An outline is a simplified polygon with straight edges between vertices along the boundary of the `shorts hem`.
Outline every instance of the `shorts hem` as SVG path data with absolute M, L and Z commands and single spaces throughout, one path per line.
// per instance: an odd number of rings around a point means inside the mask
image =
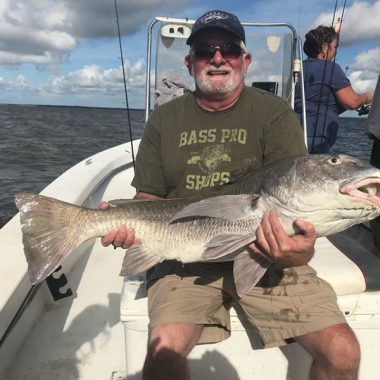
M 263 337 L 261 337 L 265 349 L 266 348 L 280 347 L 288 344 L 287 340 L 291 339 L 295 339 L 300 336 L 315 332 L 335 325 L 342 324 L 347 324 L 346 320 L 342 315 L 342 318 L 337 317 L 337 318 L 330 319 L 320 323 L 315 323 L 311 325 L 305 326 L 296 327 L 290 331 L 289 330 L 276 340 L 272 339 L 266 339 Z
M 154 320 L 154 322 L 150 322 L 148 326 L 149 331 L 153 328 L 161 325 L 165 325 L 175 323 L 187 323 L 199 325 L 203 325 L 205 327 L 197 344 L 216 343 L 220 342 L 229 338 L 231 334 L 231 330 L 225 324 L 219 323 L 215 323 L 205 320 L 200 319 L 196 320 L 190 318 L 186 316 L 178 316 L 178 315 L 171 318 L 162 318 Z

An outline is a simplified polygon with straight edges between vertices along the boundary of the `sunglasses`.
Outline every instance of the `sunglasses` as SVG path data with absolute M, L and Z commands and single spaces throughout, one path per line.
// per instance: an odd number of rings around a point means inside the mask
M 231 43 L 226 43 L 219 46 L 211 45 L 203 45 L 195 48 L 192 54 L 198 60 L 203 60 L 207 61 L 211 60 L 214 56 L 216 51 L 220 52 L 224 59 L 229 60 L 238 59 L 245 51 L 238 45 Z

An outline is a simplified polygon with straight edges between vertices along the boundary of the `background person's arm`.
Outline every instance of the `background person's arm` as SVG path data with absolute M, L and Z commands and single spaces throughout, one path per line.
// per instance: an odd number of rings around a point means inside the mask
M 361 94 L 359 94 L 353 90 L 352 86 L 348 86 L 336 91 L 335 94 L 336 98 L 341 106 L 349 110 L 354 110 L 365 104 L 369 104 L 372 102 L 373 94 L 374 93 L 368 92 Z

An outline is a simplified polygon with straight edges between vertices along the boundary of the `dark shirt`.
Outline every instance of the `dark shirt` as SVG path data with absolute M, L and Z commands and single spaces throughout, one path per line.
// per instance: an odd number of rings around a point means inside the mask
M 245 169 L 254 170 L 275 161 L 294 155 L 306 153 L 302 130 L 296 115 L 287 102 L 274 94 L 252 87 L 245 87 L 237 102 L 231 107 L 223 111 L 213 112 L 206 111 L 199 106 L 193 93 L 186 94 L 160 106 L 153 111 L 147 122 L 136 159 L 136 171 L 132 184 L 137 190 L 170 198 L 192 196 L 229 182 L 231 173 Z
M 340 105 L 335 96 L 336 91 L 351 85 L 349 80 L 339 65 L 331 61 L 308 58 L 303 63 L 305 90 L 308 139 L 309 153 L 313 147 L 324 146 L 324 151 L 314 151 L 314 153 L 327 153 L 336 140 L 339 126 L 338 121 L 338 115 L 346 110 Z M 300 82 L 296 84 L 295 101 L 295 110 L 302 124 L 302 103 Z

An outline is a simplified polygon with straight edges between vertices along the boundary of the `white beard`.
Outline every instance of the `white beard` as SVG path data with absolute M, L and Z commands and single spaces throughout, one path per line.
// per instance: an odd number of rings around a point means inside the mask
M 244 78 L 244 74 L 241 72 L 236 73 L 229 69 L 205 69 L 197 75 L 194 76 L 195 85 L 202 93 L 216 95 L 225 95 L 231 92 L 236 89 Z M 227 80 L 223 81 L 219 80 L 218 83 L 214 82 L 212 77 L 207 72 L 214 71 L 218 71 L 229 72 Z M 192 71 L 194 74 L 194 66 Z

